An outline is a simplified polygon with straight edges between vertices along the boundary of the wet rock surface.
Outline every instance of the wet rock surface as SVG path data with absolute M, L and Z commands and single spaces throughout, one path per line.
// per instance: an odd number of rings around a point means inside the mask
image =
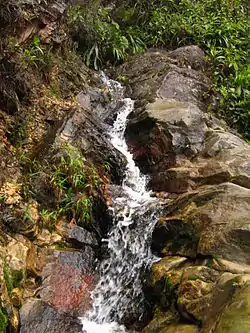
M 95 283 L 95 277 L 93 272 L 94 268 L 94 253 L 90 248 L 86 248 L 85 251 L 54 251 L 48 258 L 48 263 L 45 265 L 41 274 L 42 280 L 41 289 L 39 293 L 40 298 L 45 302 L 61 313 L 66 313 L 72 317 L 78 318 L 76 317 L 83 315 L 86 310 L 90 307 L 91 302 L 90 297 L 90 293 Z
M 248 278 L 245 274 L 249 273 L 249 251 L 250 247 L 248 231 L 250 223 L 249 215 L 250 207 L 249 177 L 250 173 L 250 146 L 234 134 L 212 115 L 207 112 L 207 103 L 213 103 L 213 97 L 210 92 L 210 79 L 204 75 L 206 64 L 203 51 L 194 46 L 188 46 L 168 53 L 160 50 L 152 50 L 134 59 L 119 68 L 118 73 L 128 85 L 128 92 L 136 99 L 134 111 L 131 115 L 126 132 L 127 141 L 135 160 L 143 172 L 150 175 L 149 187 L 158 192 L 168 192 L 169 201 L 160 208 L 160 217 L 153 232 L 152 243 L 152 251 L 162 259 L 151 267 L 151 275 L 145 286 L 146 297 L 151 306 L 153 319 L 142 332 L 212 332 L 245 332 L 250 329 L 249 322 L 239 318 L 248 318 L 248 300 L 247 296 Z M 232 318 L 239 309 L 242 311 L 234 325 Z M 191 326 L 181 323 L 184 317 Z
M 126 162 L 124 156 L 114 148 L 108 139 L 106 134 L 107 130 L 102 124 L 100 119 L 88 109 L 78 108 L 73 114 L 64 124 L 59 132 L 57 140 L 58 143 L 62 142 L 69 142 L 79 149 L 80 149 L 84 156 L 96 166 L 103 167 L 108 164 L 111 171 L 112 181 L 119 184 L 121 183 L 124 172 L 126 166 Z
M 57 68 L 44 79 L 29 68 L 19 72 L 19 59 L 1 59 L 0 70 L 0 146 L 1 160 L 0 189 L 0 262 L 1 323 L 8 332 L 76 333 L 82 330 L 78 320 L 91 306 L 91 293 L 98 278 L 95 271 L 98 260 L 107 251 L 99 246 L 110 229 L 112 219 L 106 209 L 112 200 L 109 190 L 122 183 L 126 163 L 123 155 L 112 146 L 106 136 L 106 131 L 116 118 L 117 111 L 122 105 L 118 97 L 116 101 L 102 81 L 104 75 L 91 72 L 72 58 L 66 59 L 63 53 L 59 61 L 74 64 L 69 68 Z M 250 207 L 250 147 L 207 111 L 208 104 L 216 108 L 211 91 L 211 80 L 204 74 L 207 66 L 204 52 L 196 46 L 188 46 L 169 52 L 154 49 L 131 58 L 114 71 L 116 77 L 127 86 L 127 94 L 135 100 L 135 111 L 131 114 L 126 133 L 127 142 L 138 166 L 150 178 L 149 187 L 157 192 L 154 196 L 164 198 L 159 207 L 153 206 L 148 211 L 156 210 L 159 218 L 153 233 L 151 250 L 161 259 L 153 265 L 150 274 L 145 279 L 145 291 L 150 321 L 142 333 L 248 333 L 250 329 L 249 291 L 250 257 L 249 217 Z M 58 165 L 58 157 L 66 157 L 61 145 L 76 147 L 88 163 L 88 172 L 95 166 L 98 171 L 106 168 L 109 172 L 103 172 L 101 184 L 93 186 L 94 197 L 91 215 L 91 225 L 76 225 L 74 213 L 60 218 L 43 220 L 40 214 L 52 214 L 62 200 L 62 194 L 51 180 L 54 176 L 47 173 L 48 164 Z M 68 39 L 68 28 L 64 18 L 67 1 L 61 0 L 43 1 L 18 1 L 14 8 L 20 22 L 18 26 L 9 22 L 1 22 L 0 37 L 9 35 L 3 42 L 4 47 L 8 45 L 10 36 L 15 35 L 19 44 L 28 43 L 37 35 L 44 48 L 51 43 L 56 50 L 59 46 L 63 50 Z M 41 165 L 38 172 L 34 172 L 32 162 L 38 158 Z M 59 87 L 60 96 L 55 96 L 54 83 Z M 117 214 L 122 213 L 123 202 L 117 206 Z M 22 140 L 17 145 L 15 135 Z M 49 83 L 49 92 L 43 87 Z M 18 132 L 24 127 L 27 133 Z M 27 173 L 32 174 L 26 183 Z M 59 76 L 61 81 L 54 81 Z
M 88 310 L 91 305 L 91 301 L 90 294 L 96 282 L 96 274 L 94 273 L 95 263 L 95 252 L 89 247 L 85 247 L 84 250 L 64 249 L 57 250 L 47 249 L 38 251 L 38 248 L 30 250 L 26 265 L 23 269 L 26 276 L 26 280 L 24 284 L 23 305 L 20 313 L 21 323 L 21 332 L 29 332 L 32 326 L 36 328 L 38 332 L 80 332 L 80 324 L 77 318 L 82 315 Z
M 20 332 L 24 333 L 37 332 L 45 333 L 49 332 L 54 333 L 72 333 L 81 332 L 81 326 L 77 319 L 74 319 L 70 317 L 60 313 L 52 307 L 42 301 L 38 299 L 33 300 L 29 300 L 26 304 L 24 304 L 20 313 L 21 325 Z
M 112 219 L 107 210 L 109 199 L 104 187 L 110 182 L 121 183 L 126 163 L 122 154 L 118 153 L 106 138 L 107 128 L 115 119 L 119 101 L 113 101 L 108 88 L 103 84 L 100 75 L 91 71 L 85 67 L 73 47 L 66 13 L 68 2 L 63 0 L 33 1 L 21 1 L 11 2 L 9 8 L 6 0 L 8 19 L 0 24 L 1 45 L 0 50 L 0 161 L 1 171 L 0 178 L 0 325 L 4 332 L 49 332 L 53 333 L 82 332 L 78 317 L 83 315 L 91 306 L 90 293 L 94 287 L 97 279 L 95 269 L 102 254 L 100 248 L 101 239 L 106 235 L 110 228 Z M 69 182 L 70 175 L 57 168 L 64 157 L 69 157 L 69 145 L 72 152 L 77 150 L 84 161 L 83 167 L 75 175 L 76 184 L 79 178 L 87 181 L 73 198 L 72 192 L 73 182 Z M 88 213 L 89 223 L 83 218 L 76 220 L 76 212 L 58 214 L 65 199 L 64 190 L 70 200 L 67 207 L 75 204 L 79 198 L 92 205 Z M 40 57 L 49 55 L 48 67 L 44 72 L 35 61 L 27 62 L 27 58 L 22 52 L 32 52 L 35 39 L 42 51 Z M 58 180 L 67 181 L 67 185 L 60 188 Z M 18 45 L 18 51 L 13 52 L 14 45 Z M 55 182 L 56 172 L 59 177 Z
M 224 183 L 219 185 L 205 186 L 194 192 L 191 191 L 166 205 L 167 213 L 166 218 L 161 218 L 154 231 L 152 247 L 155 252 L 163 255 L 170 254 L 187 255 L 195 258 L 197 255 L 214 256 L 238 263 L 249 264 L 249 251 L 250 247 L 248 231 L 249 221 L 249 189 L 243 188 L 237 185 L 230 183 Z

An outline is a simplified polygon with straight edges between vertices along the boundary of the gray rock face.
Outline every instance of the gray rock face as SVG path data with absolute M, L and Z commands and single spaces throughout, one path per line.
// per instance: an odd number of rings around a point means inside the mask
M 65 332 L 73 332 L 71 333 L 81 332 L 81 326 L 79 322 L 78 317 L 82 316 L 91 306 L 91 299 L 90 294 L 96 283 L 96 277 L 93 272 L 95 263 L 94 252 L 90 247 L 85 247 L 85 249 L 80 251 L 72 250 L 48 250 L 46 254 L 41 258 L 32 258 L 33 266 L 36 260 L 40 262 L 44 261 L 42 271 L 39 276 L 41 280 L 41 285 L 34 295 L 25 299 L 20 314 L 21 333 L 40 332 L 53 332 L 58 333 Z
M 116 72 L 116 76 L 122 79 L 128 86 L 128 91 L 139 105 L 144 105 L 149 102 L 153 102 L 157 96 L 161 98 L 173 98 L 179 101 L 195 101 L 201 108 L 205 108 L 204 102 L 207 102 L 206 94 L 210 88 L 210 80 L 203 72 L 206 66 L 204 56 L 204 52 L 196 46 L 182 47 L 172 52 L 167 52 L 163 50 L 150 50 L 144 54 L 133 57 L 130 61 L 121 66 Z
M 84 156 L 95 165 L 103 168 L 108 163 L 110 167 L 112 179 L 115 183 L 121 183 L 126 164 L 124 156 L 114 148 L 108 139 L 108 136 L 106 130 L 101 123 L 99 118 L 89 110 L 80 108 L 73 113 L 73 115 L 64 124 L 57 139 L 57 143 L 64 142 L 69 142 L 79 149 L 80 149 Z
M 137 100 L 137 107 L 131 116 L 126 132 L 127 141 L 136 161 L 144 173 L 149 174 L 151 178 L 149 186 L 156 191 L 164 191 L 178 193 L 183 193 L 205 184 L 214 184 L 231 181 L 249 189 L 250 159 L 250 150 L 249 145 L 235 135 L 225 130 L 222 124 L 213 116 L 205 112 L 208 100 L 204 99 L 204 94 L 209 93 L 210 81 L 200 70 L 204 63 L 204 57 L 203 52 L 194 47 L 194 58 L 192 62 L 191 54 L 192 46 L 168 53 L 164 52 L 149 52 L 139 58 L 137 63 L 132 62 L 128 69 L 122 67 L 119 73 L 133 80 L 129 83 L 133 94 Z M 140 73 L 135 75 L 140 63 L 145 75 L 142 83 Z M 151 86 L 151 91 L 147 91 L 147 85 Z M 153 68 L 157 59 L 159 64 Z M 177 63 L 173 64 L 172 55 Z M 186 57 L 188 63 L 182 61 Z
M 81 326 L 78 320 L 72 318 L 63 314 L 61 314 L 52 307 L 42 301 L 38 299 L 28 301 L 26 304 L 24 304 L 20 312 L 21 325 L 20 329 L 20 333 L 29 333 L 33 332 L 46 333 L 74 333 L 81 332 Z
M 166 217 L 161 219 L 154 230 L 153 237 L 153 248 L 157 253 L 188 256 L 195 257 L 198 255 L 209 256 L 214 256 L 231 261 L 244 264 L 249 264 L 250 246 L 249 228 L 250 222 L 250 190 L 231 183 L 224 183 L 219 185 L 205 186 L 196 191 L 187 193 L 166 205 Z
M 67 239 L 74 245 L 78 247 L 83 247 L 87 246 L 94 247 L 94 248 L 98 247 L 98 243 L 92 232 L 90 232 L 83 228 L 78 226 L 72 226 L 70 229 L 69 227 L 65 225 L 65 232 L 64 232 Z
M 183 66 L 187 67 L 200 71 L 206 68 L 207 65 L 205 59 L 205 55 L 204 51 L 199 48 L 200 47 L 193 45 L 189 45 L 191 46 L 187 46 L 181 47 L 173 51 L 169 52 L 168 53 L 168 54 L 171 59 L 175 59 L 178 63 L 178 66 L 183 67 Z
M 171 200 L 159 208 L 160 217 L 153 233 L 152 242 L 152 251 L 163 259 L 152 267 L 153 281 L 148 291 L 152 293 L 154 308 L 154 318 L 144 330 L 146 332 L 179 332 L 198 331 L 196 326 L 183 327 L 175 324 L 179 319 L 179 314 L 191 323 L 199 325 L 201 333 L 247 332 L 250 328 L 249 319 L 249 302 L 247 294 L 249 277 L 242 275 L 249 272 L 250 244 L 250 182 L 250 149 L 249 145 L 227 129 L 218 119 L 206 112 L 208 103 L 213 103 L 213 97 L 209 94 L 210 80 L 203 74 L 206 64 L 203 51 L 195 46 L 189 46 L 170 52 L 152 50 L 131 60 L 118 70 L 118 75 L 128 82 L 128 90 L 136 100 L 136 107 L 130 118 L 126 132 L 126 139 L 136 162 L 143 172 L 150 175 L 149 187 L 156 191 L 167 192 Z M 185 261 L 176 268 L 171 268 L 165 264 L 173 255 L 193 259 L 193 266 L 189 261 Z M 225 280 L 224 271 L 230 272 L 230 278 Z M 173 304 L 178 306 L 178 314 Z
M 190 68 L 180 68 L 174 65 L 170 65 L 169 69 L 163 80 L 159 89 L 157 92 L 158 97 L 163 99 L 168 98 L 183 102 L 191 102 L 197 105 L 202 108 L 204 107 L 202 99 L 202 95 L 209 90 L 210 80 L 202 73 L 198 71 L 194 70 Z

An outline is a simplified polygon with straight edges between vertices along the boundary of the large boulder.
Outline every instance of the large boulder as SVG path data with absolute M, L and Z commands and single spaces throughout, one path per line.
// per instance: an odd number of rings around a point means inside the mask
M 163 258 L 159 261 L 153 264 L 151 272 L 147 279 L 146 285 L 144 289 L 146 295 L 147 303 L 150 304 L 153 310 L 154 318 L 150 327 L 157 331 L 161 327 L 176 321 L 178 317 L 178 312 L 176 311 L 169 316 L 169 310 L 174 308 L 177 300 L 177 295 L 178 287 L 180 283 L 184 268 L 189 264 L 188 259 L 180 257 L 173 257 L 169 256 Z
M 69 316 L 66 316 L 57 312 L 54 308 L 39 299 L 33 299 L 24 304 L 20 312 L 20 318 L 21 322 L 20 333 L 27 333 L 34 332 L 45 333 L 49 332 L 52 333 L 72 333 L 81 332 L 81 326 L 79 321 Z
M 91 248 L 87 248 L 83 251 L 53 251 L 50 257 L 48 255 L 48 262 L 44 267 L 41 275 L 42 279 L 41 289 L 39 293 L 41 299 L 52 306 L 60 312 L 68 313 L 69 315 L 77 317 L 83 314 L 90 307 L 91 303 L 90 293 L 95 283 L 94 266 L 94 253 Z
M 213 300 L 210 307 L 208 308 L 204 316 L 204 323 L 200 333 L 208 333 L 212 331 L 216 333 L 245 333 L 249 332 L 250 326 L 250 310 L 249 306 L 250 304 L 249 295 L 250 287 L 249 289 L 250 275 L 233 275 L 225 272 L 221 277 L 214 289 L 213 296 Z
M 227 273 L 223 273 L 204 265 L 196 265 L 190 266 L 189 262 L 184 263 L 176 269 L 170 269 L 166 271 L 166 266 L 163 262 L 165 272 L 161 279 L 165 278 L 165 284 L 161 284 L 161 289 L 159 289 L 159 280 L 153 282 L 158 284 L 158 294 L 166 297 L 171 298 L 171 293 L 169 292 L 171 288 L 175 291 L 176 302 L 170 302 L 167 308 L 163 309 L 162 304 L 158 304 L 155 311 L 153 320 L 144 328 L 143 333 L 149 333 L 190 332 L 210 333 L 212 331 L 218 333 L 231 332 L 240 332 L 244 333 L 249 331 L 250 324 L 249 319 L 249 275 Z M 177 284 L 172 282 L 176 280 L 176 278 L 171 280 L 171 276 L 176 276 L 176 272 L 182 270 L 182 274 L 177 277 Z M 184 318 L 188 322 L 193 323 L 193 325 L 178 323 L 179 318 Z M 156 279 L 160 277 L 154 273 L 155 269 L 154 264 L 153 269 L 153 275 Z M 170 257 L 169 262 L 173 261 L 176 262 L 176 259 Z M 160 267 L 160 263 L 155 264 Z M 180 314 L 178 314 L 177 308 Z
M 169 52 L 157 50 L 152 50 L 133 59 L 119 68 L 117 75 L 128 83 L 128 90 L 135 100 L 135 111 L 131 114 L 126 133 L 127 141 L 136 162 L 143 172 L 150 175 L 150 187 L 156 191 L 165 191 L 175 193 L 182 193 L 194 189 L 203 184 L 215 184 L 227 181 L 231 181 L 245 187 L 249 188 L 250 161 L 249 157 L 250 151 L 249 145 L 235 135 L 227 131 L 222 123 L 206 111 L 209 104 L 215 107 L 211 93 L 211 83 L 209 79 L 202 71 L 206 66 L 203 52 L 195 46 L 188 46 Z
M 153 320 L 144 328 L 143 333 L 185 332 L 198 332 L 198 327 L 207 320 L 207 310 L 214 301 L 214 291 L 221 274 L 221 273 L 205 265 L 195 265 L 191 266 L 192 262 L 186 258 L 168 256 L 153 264 L 151 274 L 150 284 L 146 290 L 147 301 L 153 303 Z M 186 321 L 197 325 L 188 325 L 176 324 L 184 317 Z
M 227 305 L 220 318 L 216 326 L 215 333 L 235 333 L 233 332 L 241 333 L 245 333 L 249 332 L 250 326 L 250 302 L 249 295 L 250 289 L 248 285 L 237 291 L 237 292 L 232 299 Z
M 79 251 L 67 249 L 54 250 L 48 249 L 43 255 L 34 253 L 31 259 L 33 265 L 29 268 L 27 281 L 25 287 L 24 299 L 22 308 L 20 314 L 20 319 L 21 333 L 30 332 L 32 326 L 40 332 L 75 332 L 80 331 L 80 326 L 78 318 L 86 312 L 91 306 L 91 294 L 96 282 L 96 276 L 94 273 L 95 263 L 94 252 L 90 247 L 86 246 L 84 250 Z M 39 262 L 43 262 L 42 266 L 38 269 Z
M 158 99 L 154 102 L 149 104 L 141 110 L 136 112 L 136 118 L 132 117 L 128 125 L 127 130 L 128 143 L 133 153 L 136 162 L 140 165 L 143 172 L 151 176 L 150 184 L 153 189 L 157 191 L 164 191 L 173 192 L 172 178 L 174 178 L 167 170 L 177 166 L 183 166 L 183 162 L 187 159 L 194 158 L 200 150 L 201 150 L 207 129 L 208 117 L 196 106 L 188 102 L 182 102 L 171 99 Z M 175 192 L 185 191 L 184 184 L 179 184 L 179 189 Z
M 131 94 L 132 98 L 136 100 L 138 105 L 143 105 L 154 100 L 158 96 L 164 98 L 173 98 L 179 101 L 191 101 L 199 104 L 200 106 L 205 107 L 204 102 L 210 85 L 210 81 L 206 75 L 201 72 L 205 65 L 205 56 L 203 51 L 196 46 L 190 46 L 181 48 L 173 52 L 167 52 L 163 50 L 158 50 L 152 49 L 143 54 L 134 57 L 120 67 L 116 72 L 116 77 L 128 85 L 128 90 Z
M 159 219 L 152 234 L 152 251 L 162 259 L 152 266 L 150 278 L 145 287 L 146 297 L 151 307 L 153 319 L 143 331 L 147 332 L 181 332 L 180 317 L 197 326 L 183 326 L 184 331 L 199 331 L 198 325 L 202 333 L 215 332 L 247 332 L 250 328 L 248 320 L 241 319 L 249 316 L 247 295 L 248 279 L 244 274 L 249 273 L 250 241 L 249 233 L 250 219 L 250 146 L 207 111 L 209 106 L 216 111 L 216 98 L 213 98 L 210 79 L 205 75 L 206 63 L 203 51 L 195 46 L 188 46 L 169 52 L 158 50 L 151 50 L 130 60 L 119 68 L 117 75 L 127 86 L 127 91 L 135 101 L 135 108 L 130 116 L 125 135 L 129 147 L 137 164 L 144 173 L 150 176 L 149 187 L 164 197 L 168 196 L 170 200 L 159 207 Z M 228 272 L 229 277 L 225 279 L 224 272 Z M 235 323 L 229 317 L 234 317 Z
M 165 98 L 157 98 L 153 103 L 149 103 L 145 107 L 138 109 L 132 117 L 127 128 L 127 133 L 128 143 L 136 161 L 144 173 L 151 174 L 150 187 L 157 191 L 164 191 L 178 193 L 182 193 L 194 189 L 203 184 L 215 184 L 229 180 L 233 182 L 249 188 L 250 186 L 250 147 L 245 142 L 235 135 L 226 131 L 220 126 L 214 117 L 201 111 L 195 104 L 188 102 L 181 102 L 173 99 Z
M 204 321 L 205 314 L 207 310 L 211 306 L 213 298 L 213 294 L 214 288 L 218 279 L 220 275 L 217 271 L 205 266 L 195 266 L 193 267 L 188 267 L 184 270 L 178 290 L 178 294 L 177 305 L 180 312 L 183 317 L 194 323 L 199 324 Z
M 155 252 L 161 255 L 168 255 L 166 254 L 187 256 L 195 258 L 197 255 L 212 256 L 243 264 L 249 264 L 250 246 L 249 228 L 250 222 L 250 190 L 235 184 L 229 183 L 224 183 L 219 185 L 205 186 L 196 191 L 184 194 L 177 199 L 170 201 L 166 207 L 166 217 L 162 217 L 159 221 L 153 233 L 153 240 L 152 247 Z

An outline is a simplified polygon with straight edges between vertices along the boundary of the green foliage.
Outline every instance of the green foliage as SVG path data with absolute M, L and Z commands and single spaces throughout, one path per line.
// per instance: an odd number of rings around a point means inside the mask
M 143 7 L 138 7 L 140 19 L 144 18 L 143 27 L 140 31 L 140 37 L 146 42 L 147 46 L 160 47 L 164 46 L 172 49 L 184 45 L 195 44 L 200 46 L 207 52 L 208 56 L 214 67 L 213 79 L 214 85 L 214 89 L 221 94 L 220 105 L 218 112 L 227 122 L 231 126 L 237 128 L 248 140 L 250 136 L 249 129 L 249 108 L 250 104 L 249 87 L 249 75 L 250 75 L 247 55 L 249 30 L 249 22 L 246 9 L 239 0 L 233 2 L 228 0 L 224 0 L 216 1 L 212 0 L 200 1 L 182 0 L 178 1 L 170 0 L 168 1 L 154 1 L 153 5 L 148 8 L 147 13 L 143 14 Z M 142 1 L 137 1 L 137 4 Z
M 43 220 L 47 220 L 53 225 L 59 215 L 75 220 L 79 224 L 89 223 L 91 220 L 91 216 L 93 197 L 93 193 L 101 184 L 100 178 L 96 170 L 88 165 L 81 154 L 78 150 L 68 145 L 63 146 L 64 152 L 60 157 L 58 162 L 54 164 L 51 174 L 51 182 L 58 192 L 59 198 L 59 205 L 56 212 L 50 212 L 46 210 L 42 211 Z
M 8 317 L 6 313 L 5 315 L 5 312 L 1 306 L 0 311 L 0 333 L 4 333 L 6 332 L 6 328 L 8 321 Z
M 60 156 L 59 164 L 55 168 L 52 180 L 60 190 L 60 191 L 68 189 L 69 186 L 74 188 L 78 188 L 85 189 L 91 185 L 87 182 L 86 182 L 88 175 L 85 169 L 84 160 L 83 156 L 76 150 L 72 148 L 67 144 L 65 147 L 65 155 Z
M 22 269 L 18 270 L 11 270 L 5 262 L 3 268 L 5 285 L 9 296 L 11 299 L 12 291 L 15 288 L 21 288 L 21 285 L 24 278 L 24 274 Z
M 81 224 L 85 223 L 89 223 L 91 219 L 92 197 L 86 197 L 85 194 L 81 193 L 81 192 L 76 195 L 73 193 L 72 189 L 69 189 L 67 193 L 66 192 L 61 202 L 61 207 L 59 211 L 61 215 L 71 216 L 75 219 Z
M 73 221 L 79 225 L 84 225 L 91 222 L 92 216 L 92 205 L 98 190 L 103 183 L 102 179 L 96 169 L 85 160 L 80 151 L 68 144 L 64 144 L 56 150 L 52 150 L 53 159 L 51 163 L 27 159 L 25 170 L 29 173 L 26 180 L 27 182 L 22 187 L 22 196 L 27 203 L 23 216 L 23 221 L 34 221 L 30 211 L 32 204 L 32 182 L 34 177 L 39 179 L 39 174 L 46 175 L 47 182 L 54 200 L 52 204 L 48 207 L 46 202 L 40 202 L 39 219 L 42 225 L 51 232 L 55 231 L 56 224 L 60 218 L 66 219 L 69 221 Z
M 140 52 L 147 47 L 164 47 L 171 49 L 186 45 L 195 44 L 203 48 L 213 66 L 213 79 L 214 89 L 220 97 L 218 103 L 217 115 L 224 118 L 229 125 L 237 129 L 246 139 L 250 139 L 249 122 L 250 95 L 249 90 L 249 78 L 250 74 L 248 53 L 249 23 L 247 12 L 247 2 L 240 0 L 195 0 L 155 0 L 151 1 L 145 0 L 130 0 L 117 5 L 113 10 L 90 2 L 85 6 L 71 6 L 69 10 L 69 16 L 76 39 L 79 44 L 79 50 L 83 52 L 86 64 L 97 69 L 109 62 L 114 63 L 124 61 L 128 55 Z
M 62 97 L 60 86 L 58 81 L 54 80 L 55 81 L 51 83 L 49 88 L 50 90 L 50 95 L 56 97 L 56 98 L 60 98 Z
M 58 216 L 58 215 L 57 211 L 51 210 L 53 211 L 50 211 L 46 209 L 43 208 L 40 213 L 40 217 L 44 227 L 48 229 L 51 232 L 53 232 L 55 228 L 55 224 L 57 220 Z
M 169 295 L 171 295 L 174 291 L 175 287 L 172 283 L 170 279 L 167 276 L 164 281 L 164 292 L 168 294 Z
M 89 5 L 76 6 L 69 7 L 69 18 L 71 23 L 74 36 L 79 44 L 79 48 L 83 53 L 86 64 L 97 69 L 108 62 L 116 63 L 125 60 L 129 53 L 133 54 L 143 50 L 145 46 L 141 39 L 135 34 L 133 29 L 129 29 L 126 31 L 121 29 L 120 25 L 111 18 L 111 13 L 109 9 L 103 7 L 95 8 L 95 10 Z
M 11 276 L 13 288 L 18 288 L 20 289 L 22 285 L 22 282 L 24 279 L 25 278 L 24 273 L 22 269 L 18 269 L 20 270 L 12 270 L 11 272 Z
M 24 68 L 29 66 L 30 65 L 34 66 L 35 68 L 40 70 L 41 71 L 48 71 L 51 69 L 52 65 L 52 55 L 51 48 L 52 47 L 48 46 L 42 48 L 39 37 L 35 35 L 31 43 L 25 47 L 21 45 L 16 42 L 15 38 L 10 39 L 9 50 L 10 52 L 12 48 L 12 52 L 20 55 L 20 65 Z
M 111 171 L 112 166 L 111 165 L 109 162 L 105 162 L 104 164 L 104 168 L 105 172 L 110 173 Z
M 23 221 L 28 221 L 33 222 L 33 217 L 31 216 L 30 209 L 30 203 L 28 202 L 25 208 L 23 216 Z
M 241 282 L 233 281 L 232 284 L 234 287 L 246 288 L 250 286 L 250 281 L 248 280 Z
M 5 262 L 4 264 L 3 270 L 4 274 L 4 278 L 5 284 L 9 297 L 11 297 L 12 291 L 14 288 L 10 272 L 9 268 Z

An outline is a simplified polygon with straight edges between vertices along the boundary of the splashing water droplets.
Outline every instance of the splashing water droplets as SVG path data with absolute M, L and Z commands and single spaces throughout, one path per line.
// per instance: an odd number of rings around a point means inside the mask
M 150 196 L 150 192 L 146 190 L 147 181 L 146 176 L 140 174 L 139 168 L 135 164 L 132 154 L 128 150 L 124 135 L 128 115 L 133 111 L 134 103 L 130 98 L 122 98 L 123 104 L 118 113 L 112 128 L 108 134 L 113 145 L 117 149 L 126 157 L 127 163 L 126 171 L 122 186 L 121 196 L 113 196 L 113 205 L 112 209 L 114 217 L 114 225 L 109 234 L 107 242 L 109 257 L 102 262 L 100 268 L 100 278 L 92 294 L 93 303 L 92 309 L 81 319 L 84 333 L 124 333 L 128 332 L 122 324 L 128 318 L 139 318 L 143 313 L 143 294 L 141 284 L 141 274 L 153 259 L 150 249 L 149 242 L 156 219 L 154 213 L 147 213 L 151 203 L 156 200 Z M 102 77 L 104 82 L 113 94 L 120 97 L 123 93 L 123 89 L 119 83 L 108 79 L 103 75 Z

